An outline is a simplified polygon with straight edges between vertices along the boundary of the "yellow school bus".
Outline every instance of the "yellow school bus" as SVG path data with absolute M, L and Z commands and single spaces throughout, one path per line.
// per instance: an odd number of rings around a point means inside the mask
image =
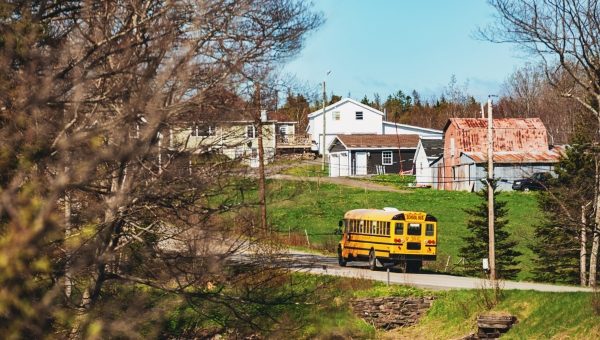
M 420 270 L 423 261 L 436 261 L 437 237 L 437 218 L 424 212 L 403 211 L 393 208 L 385 208 L 383 209 L 357 209 L 346 212 L 339 225 L 341 229 L 342 238 L 338 246 L 338 260 L 340 265 L 344 266 L 350 261 L 368 261 L 370 270 L 376 270 L 380 264 L 390 263 L 403 266 L 404 270 L 408 272 L 416 272 Z

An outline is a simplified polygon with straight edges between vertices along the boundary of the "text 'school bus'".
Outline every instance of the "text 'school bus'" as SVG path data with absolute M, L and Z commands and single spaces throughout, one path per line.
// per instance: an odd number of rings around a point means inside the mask
M 345 266 L 348 261 L 368 261 L 370 270 L 376 270 L 379 262 L 380 264 L 391 263 L 395 265 L 401 264 L 407 272 L 416 272 L 420 270 L 423 261 L 436 261 L 437 237 L 437 218 L 424 212 L 403 211 L 393 208 L 384 208 L 383 210 L 375 209 L 358 209 L 347 211 L 339 225 L 343 236 L 338 246 L 338 258 L 340 266 Z

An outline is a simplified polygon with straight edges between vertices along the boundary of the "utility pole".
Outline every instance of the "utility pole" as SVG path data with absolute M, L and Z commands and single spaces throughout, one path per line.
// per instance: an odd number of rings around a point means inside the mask
M 494 193 L 492 183 L 494 178 L 493 165 L 493 128 L 492 105 L 491 94 L 488 98 L 488 173 L 487 181 L 488 185 L 488 222 L 489 244 L 488 250 L 489 254 L 488 257 L 489 261 L 490 279 L 494 284 L 496 278 L 495 254 L 494 209 Z
M 323 138 L 322 145 L 323 143 L 322 152 L 322 171 L 325 171 L 325 166 L 326 162 L 325 158 L 326 148 L 326 115 L 325 111 L 326 103 L 326 86 L 325 79 L 322 84 L 323 92 L 323 107 L 322 105 L 323 113 Z
M 255 119 L 255 125 L 257 129 L 256 134 L 258 146 L 259 170 L 259 201 L 261 217 L 261 227 L 264 233 L 267 231 L 267 218 L 266 195 L 266 183 L 264 162 L 263 133 L 263 126 L 267 121 L 267 115 L 266 110 L 261 110 L 261 103 L 260 84 L 256 83 L 255 100 L 255 106 L 253 109 L 257 110 L 259 113 L 258 119 Z

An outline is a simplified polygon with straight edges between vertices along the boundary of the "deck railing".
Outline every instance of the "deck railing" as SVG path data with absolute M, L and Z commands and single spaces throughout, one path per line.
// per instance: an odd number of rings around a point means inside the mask
M 308 135 L 276 135 L 276 143 L 277 147 L 310 147 L 311 144 Z

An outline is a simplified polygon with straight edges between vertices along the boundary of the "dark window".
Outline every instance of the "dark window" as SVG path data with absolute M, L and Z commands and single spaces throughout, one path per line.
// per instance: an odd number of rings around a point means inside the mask
M 404 223 L 396 223 L 395 228 L 395 234 L 398 235 L 403 235 L 404 233 Z
M 433 236 L 434 234 L 434 225 L 429 223 L 427 224 L 426 225 L 426 236 Z
M 252 125 L 248 125 L 246 131 L 246 137 L 249 138 L 256 138 L 256 131 L 254 126 Z
M 410 235 L 421 235 L 421 224 L 417 223 L 410 223 L 408 226 L 407 234 Z
M 197 136 L 211 136 L 215 135 L 215 126 L 213 125 L 200 125 L 198 126 L 197 127 Z
M 382 154 L 382 165 L 392 165 L 393 160 L 392 151 L 383 151 Z
M 355 112 L 355 116 L 356 120 L 363 120 L 363 112 L 359 111 L 357 112 Z
M 390 233 L 390 222 L 386 222 L 386 235 L 388 235 L 389 237 Z

